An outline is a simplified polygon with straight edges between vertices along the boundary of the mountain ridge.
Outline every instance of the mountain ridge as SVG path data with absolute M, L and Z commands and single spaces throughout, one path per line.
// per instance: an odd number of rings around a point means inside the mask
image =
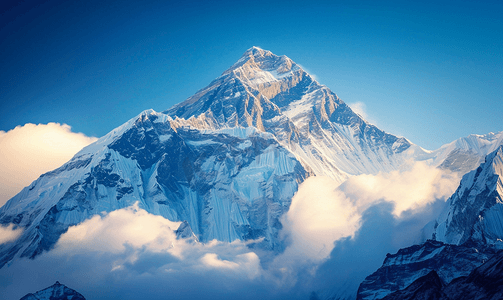
M 278 56 L 254 46 L 219 77 L 188 99 L 162 113 L 146 110 L 83 149 L 61 167 L 43 175 L 0 208 L 0 223 L 14 225 L 25 230 L 17 242 L 0 245 L 0 266 L 18 257 L 34 257 L 53 248 L 59 237 L 71 226 L 76 225 L 98 213 L 111 211 L 129 206 L 138 201 L 141 208 L 172 221 L 187 221 L 198 240 L 204 242 L 214 239 L 230 242 L 236 239 L 243 240 L 263 238 L 261 243 L 255 246 L 274 251 L 281 251 L 284 246 L 278 236 L 282 226 L 279 218 L 287 211 L 299 184 L 311 175 L 327 175 L 339 182 L 352 175 L 394 170 L 404 162 L 410 142 L 386 133 L 362 119 L 331 91 L 318 83 L 297 64 L 285 56 Z
M 466 174 L 463 178 L 457 190 L 448 200 L 448 204 L 436 222 L 434 227 L 433 238 L 449 243 L 455 244 L 459 244 L 463 243 L 469 239 L 473 239 L 483 243 L 500 244 L 499 242 L 503 237 L 503 231 L 501 217 L 503 197 L 503 185 L 502 181 L 503 171 L 503 145 L 498 147 L 495 151 L 487 155 L 485 161 L 476 169 Z

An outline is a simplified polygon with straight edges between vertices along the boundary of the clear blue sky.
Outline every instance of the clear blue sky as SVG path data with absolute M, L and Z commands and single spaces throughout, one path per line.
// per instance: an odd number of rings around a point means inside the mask
M 98 138 L 147 108 L 162 111 L 194 94 L 235 62 L 251 46 L 258 46 L 280 55 L 286 55 L 300 64 L 347 103 L 364 102 L 370 120 L 383 130 L 402 136 L 427 149 L 434 149 L 459 137 L 474 133 L 480 134 L 503 131 L 503 1 L 386 1 L 218 1 L 104 1 L 84 1 L 27 1 L 2 7 L 0 23 L 0 130 L 6 131 L 23 124 L 56 122 L 69 124 L 77 132 Z

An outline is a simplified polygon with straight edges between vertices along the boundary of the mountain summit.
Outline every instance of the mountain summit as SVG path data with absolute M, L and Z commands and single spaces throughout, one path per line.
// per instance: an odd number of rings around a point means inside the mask
M 62 284 L 57 281 L 55 284 L 45 289 L 39 291 L 35 293 L 30 293 L 21 298 L 20 300 L 79 300 L 85 300 L 84 296 L 72 289 Z
M 304 167 L 317 175 L 327 175 L 340 182 L 352 175 L 365 174 L 375 174 L 381 171 L 390 171 L 399 167 L 404 161 L 404 155 L 400 155 L 412 145 L 408 140 L 388 134 L 367 122 L 354 112 L 326 86 L 320 84 L 288 57 L 275 55 L 269 51 L 263 50 L 257 47 L 252 47 L 233 65 L 215 80 L 188 99 L 164 112 L 175 119 L 184 119 L 180 123 L 202 129 L 216 129 L 234 127 L 254 127 L 263 132 L 271 133 L 281 145 L 294 154 Z
M 408 140 L 386 133 L 365 121 L 325 86 L 321 85 L 288 57 L 275 55 L 254 46 L 219 77 L 185 101 L 159 114 L 151 109 L 141 113 L 82 150 L 60 168 L 44 174 L 0 208 L 0 225 L 13 224 L 24 231 L 17 241 L 0 245 L 0 267 L 18 257 L 34 257 L 53 248 L 61 235 L 71 226 L 79 224 L 94 215 L 127 207 L 137 202 L 140 208 L 173 221 L 183 222 L 179 232 L 189 228 L 194 232 L 185 234 L 204 243 L 214 239 L 230 242 L 234 240 L 257 240 L 254 246 L 273 251 L 281 251 L 284 246 L 278 234 L 282 227 L 280 219 L 288 209 L 299 184 L 311 175 L 327 175 L 340 182 L 353 175 L 378 173 L 397 169 L 409 156 L 411 144 Z

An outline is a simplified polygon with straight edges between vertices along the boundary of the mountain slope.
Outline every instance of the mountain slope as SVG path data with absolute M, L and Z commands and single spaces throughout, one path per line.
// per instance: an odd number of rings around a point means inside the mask
M 39 291 L 33 294 L 31 293 L 24 296 L 19 300 L 85 300 L 84 296 L 74 290 L 69 288 L 62 284 L 56 282 L 55 284 L 45 289 Z
M 382 266 L 375 272 L 364 279 L 358 290 L 357 299 L 380 299 L 396 291 L 406 288 L 419 278 L 426 275 L 432 271 L 436 272 L 443 282 L 448 283 L 452 280 L 461 276 L 466 276 L 473 270 L 489 259 L 495 252 L 494 248 L 468 243 L 461 245 L 451 245 L 436 241 L 430 240 L 423 244 L 401 249 L 395 254 L 388 254 L 385 259 Z
M 186 128 L 177 128 L 171 125 L 170 117 L 151 111 L 146 111 L 80 152 L 70 161 L 61 167 L 40 177 L 0 209 L 0 224 L 13 223 L 25 230 L 17 242 L 0 245 L 1 265 L 17 257 L 33 257 L 53 247 L 59 237 L 70 226 L 78 224 L 95 214 L 111 211 L 132 205 L 138 200 L 141 208 L 174 221 L 187 221 L 199 240 L 204 242 L 214 239 L 231 242 L 235 239 L 252 239 L 264 237 L 264 247 L 270 249 L 281 247 L 275 237 L 281 227 L 279 219 L 288 209 L 291 200 L 298 186 L 309 174 L 291 154 L 277 143 L 271 135 L 259 132 L 252 128 L 239 128 L 207 132 Z
M 473 271 L 466 277 L 461 277 L 451 282 L 448 286 L 444 288 L 444 292 L 447 296 L 446 299 L 494 299 L 494 300 L 503 298 L 503 251 L 500 251 L 485 263 Z
M 404 290 L 397 291 L 381 299 L 384 300 L 428 300 L 438 300 L 443 299 L 446 295 L 441 291 L 444 286 L 442 281 L 438 275 L 434 270 L 429 273 L 421 277 L 416 280 Z

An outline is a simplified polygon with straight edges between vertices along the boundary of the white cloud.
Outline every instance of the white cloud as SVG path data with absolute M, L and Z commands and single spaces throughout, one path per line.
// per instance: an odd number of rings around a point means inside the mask
M 369 209 L 384 203 L 391 209 L 391 216 L 384 216 L 392 219 L 403 228 L 407 228 L 407 232 L 396 230 L 393 226 L 375 234 L 388 237 L 382 241 L 398 240 L 393 245 L 404 246 L 403 240 L 409 243 L 418 242 L 421 237 L 421 228 L 428 222 L 434 219 L 438 210 L 438 203 L 445 203 L 445 199 L 453 193 L 459 182 L 456 174 L 429 166 L 422 162 L 418 162 L 404 166 L 403 170 L 373 175 L 363 175 L 351 177 L 340 186 L 328 177 L 311 177 L 301 184 L 292 201 L 291 207 L 282 220 L 283 228 L 282 232 L 289 244 L 284 253 L 275 258 L 274 266 L 279 269 L 284 269 L 282 281 L 296 282 L 300 269 L 315 274 L 317 265 L 326 260 L 331 260 L 330 256 L 337 242 L 346 238 L 353 239 L 368 219 L 363 218 Z M 385 253 L 380 255 L 374 263 L 381 263 Z M 380 247 L 373 242 L 366 245 L 371 248 Z M 355 253 L 365 252 L 365 250 L 355 249 Z
M 0 245 L 6 243 L 14 241 L 22 234 L 23 230 L 22 228 L 18 228 L 14 229 L 14 224 L 10 224 L 9 226 L 0 226 Z
M 396 218 L 400 218 L 405 213 L 417 212 L 439 199 L 445 199 L 454 192 L 459 182 L 457 174 L 429 166 L 421 161 L 404 166 L 403 170 L 398 170 L 387 173 L 380 173 L 376 175 L 362 175 L 351 177 L 341 185 L 326 177 L 310 177 L 300 186 L 292 201 L 289 211 L 283 218 L 284 234 L 290 238 L 291 246 L 286 252 L 293 251 L 305 259 L 323 259 L 327 257 L 333 248 L 333 243 L 341 238 L 352 236 L 360 226 L 361 216 L 368 208 L 381 202 L 391 202 L 394 207 L 393 213 Z
M 88 137 L 81 133 L 75 133 L 71 131 L 71 127 L 65 124 L 53 123 L 47 124 L 27 124 L 23 126 L 19 126 L 7 132 L 0 130 L 0 164 L 2 172 L 0 172 L 0 206 L 16 194 L 24 187 L 28 185 L 42 174 L 58 167 L 69 160 L 75 154 L 85 146 L 95 141 L 97 138 Z
M 291 245 L 286 252 L 289 255 L 297 255 L 303 259 L 321 260 L 327 257 L 333 248 L 335 241 L 343 237 L 350 236 L 358 229 L 359 219 L 356 208 L 344 194 L 336 189 L 337 183 L 327 177 L 310 177 L 302 184 L 292 200 L 292 203 L 288 212 L 283 218 L 282 222 L 285 227 L 285 233 L 291 238 Z
M 224 270 L 244 270 L 247 277 L 253 279 L 259 276 L 261 271 L 260 266 L 260 260 L 257 254 L 253 252 L 247 252 L 249 253 L 239 254 L 235 256 L 234 261 L 224 260 L 219 258 L 218 254 L 214 253 L 207 253 L 199 260 L 206 266 L 212 268 Z
M 214 240 L 206 244 L 196 243 L 191 240 L 177 239 L 175 232 L 181 222 L 172 222 L 160 216 L 151 214 L 144 210 L 139 208 L 137 203 L 130 207 L 114 211 L 104 216 L 97 215 L 78 225 L 70 227 L 66 233 L 61 236 L 55 248 L 54 253 L 64 255 L 75 255 L 89 253 L 110 253 L 120 256 L 113 263 L 112 271 L 124 269 L 127 264 L 141 263 L 142 256 L 156 254 L 169 257 L 171 262 L 163 267 L 172 270 L 189 269 L 194 268 L 194 270 L 208 269 L 219 270 L 231 273 L 236 276 L 255 278 L 260 271 L 260 258 L 254 253 L 249 251 L 244 242 L 237 241 L 230 243 L 225 243 Z M 227 259 L 219 258 L 222 256 Z
M 361 213 L 370 206 L 380 201 L 385 201 L 393 203 L 395 207 L 393 212 L 396 217 L 400 217 L 405 211 L 420 209 L 433 202 L 437 199 L 445 198 L 451 195 L 455 190 L 459 184 L 459 179 L 458 175 L 447 170 L 443 170 L 430 166 L 423 162 L 416 162 L 403 168 L 403 170 L 398 170 L 387 173 L 380 173 L 376 175 L 361 175 L 350 178 L 340 186 L 340 190 L 356 204 Z
M 33 260 L 20 259 L 11 266 L 0 269 L 0 299 L 18 299 L 27 293 L 51 285 L 58 280 L 81 292 L 88 299 L 138 299 L 146 297 L 150 299 L 165 299 L 168 294 L 177 299 L 211 298 L 237 298 L 243 288 L 253 289 L 250 294 L 239 298 L 247 299 L 265 298 L 260 296 L 266 286 L 269 291 L 274 290 L 271 284 L 262 281 L 262 270 L 259 256 L 250 250 L 244 242 L 236 241 L 230 243 L 213 240 L 205 244 L 195 242 L 191 240 L 177 239 L 175 232 L 180 222 L 172 222 L 160 216 L 153 215 L 135 206 L 114 211 L 102 216 L 95 216 L 80 224 L 72 227 L 62 236 L 52 251 L 45 253 Z
M 73 254 L 92 251 L 116 253 L 121 253 L 126 251 L 127 246 L 133 249 L 139 249 L 143 248 L 155 252 L 167 251 L 174 256 L 181 257 L 180 249 L 175 249 L 175 244 L 177 243 L 175 231 L 179 226 L 181 222 L 172 222 L 160 216 L 153 215 L 138 207 L 137 203 L 130 207 L 111 212 L 103 217 L 97 214 L 93 217 L 76 226 L 70 227 L 66 233 L 62 235 L 57 244 L 56 252 L 73 253 Z

